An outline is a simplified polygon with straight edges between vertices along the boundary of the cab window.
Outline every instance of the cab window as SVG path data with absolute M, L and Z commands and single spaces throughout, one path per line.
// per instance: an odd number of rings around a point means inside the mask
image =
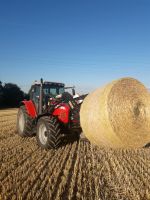
M 62 88 L 59 88 L 59 92 L 57 93 L 62 94 L 66 91 L 64 91 L 64 87 L 60 87 Z
M 33 87 L 31 91 L 32 95 L 32 98 L 35 103 L 38 103 L 39 98 L 40 94 L 40 87 L 38 86 L 34 86 L 36 87 Z

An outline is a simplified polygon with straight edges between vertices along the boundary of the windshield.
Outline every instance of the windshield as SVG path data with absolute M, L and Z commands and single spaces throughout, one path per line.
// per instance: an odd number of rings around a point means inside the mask
M 64 87 L 47 87 L 47 86 L 43 88 L 44 94 L 47 95 L 51 95 L 55 97 L 56 96 L 60 94 L 64 93 Z

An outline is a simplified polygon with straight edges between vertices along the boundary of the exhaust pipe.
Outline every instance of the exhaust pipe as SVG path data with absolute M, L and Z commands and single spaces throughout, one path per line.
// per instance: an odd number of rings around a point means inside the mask
M 41 77 L 40 84 L 40 91 L 39 104 L 39 114 L 42 114 L 43 108 L 43 80 Z

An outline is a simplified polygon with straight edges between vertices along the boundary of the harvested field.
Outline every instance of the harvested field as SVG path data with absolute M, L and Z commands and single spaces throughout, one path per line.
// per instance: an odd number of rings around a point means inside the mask
M 42 200 L 49 199 L 76 199 L 107 200 L 119 199 L 130 200 L 143 200 L 150 199 L 150 148 L 146 148 L 130 150 L 129 149 L 123 150 L 102 149 L 91 145 L 88 141 L 82 139 L 78 142 L 71 143 L 61 147 L 57 150 L 52 150 L 46 151 L 37 146 L 35 138 L 20 138 L 16 133 L 16 109 L 8 110 L 0 110 L 0 199 L 44 199 Z

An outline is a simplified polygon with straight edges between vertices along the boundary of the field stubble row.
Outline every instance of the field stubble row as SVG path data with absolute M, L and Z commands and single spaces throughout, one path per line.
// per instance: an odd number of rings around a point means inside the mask
M 137 149 L 133 150 L 127 149 L 120 149 L 116 150 L 99 148 L 90 144 L 87 140 L 80 140 L 61 147 L 57 150 L 52 150 L 46 151 L 37 146 L 35 138 L 20 138 L 16 133 L 16 109 L 0 112 L 0 194 L 2 199 L 34 199 L 60 199 L 93 199 L 97 200 L 112 199 L 141 200 L 150 199 L 150 188 L 149 184 L 150 180 L 150 149 Z

